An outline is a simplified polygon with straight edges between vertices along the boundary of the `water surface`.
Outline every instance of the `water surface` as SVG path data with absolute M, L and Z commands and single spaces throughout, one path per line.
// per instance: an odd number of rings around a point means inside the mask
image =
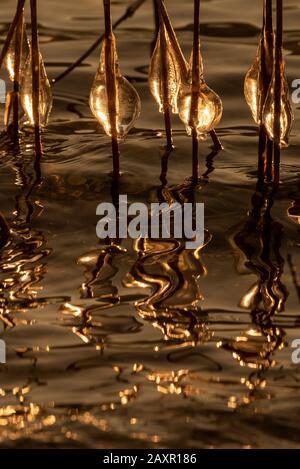
M 149 92 L 147 76 L 151 46 L 155 35 L 151 1 L 147 0 L 134 17 L 123 23 L 116 32 L 122 72 L 134 83 L 142 99 L 142 112 L 136 126 L 122 146 L 120 194 L 128 194 L 128 201 L 155 202 L 173 198 L 182 201 L 192 199 L 205 204 L 206 244 L 199 252 L 187 251 L 179 241 L 125 241 L 108 245 L 98 240 L 95 232 L 97 203 L 112 200 L 110 142 L 94 120 L 88 106 L 88 97 L 98 62 L 98 50 L 70 75 L 54 87 L 54 107 L 44 141 L 42 182 L 37 181 L 33 165 L 34 152 L 30 133 L 24 131 L 18 150 L 6 139 L 0 139 L 0 210 L 11 230 L 9 241 L 0 243 L 0 334 L 7 344 L 7 364 L 0 367 L 0 443 L 2 447 L 127 447 L 271 448 L 300 446 L 299 423 L 300 367 L 291 363 L 291 341 L 300 337 L 299 295 L 300 256 L 299 245 L 300 194 L 299 161 L 300 133 L 299 111 L 294 104 L 295 119 L 290 147 L 282 153 L 282 185 L 277 193 L 257 190 L 256 171 L 258 135 L 243 96 L 243 78 L 256 52 L 261 22 L 261 1 L 230 0 L 202 0 L 202 45 L 207 83 L 223 98 L 224 114 L 217 132 L 226 150 L 212 155 L 209 139 L 200 145 L 201 179 L 194 193 L 190 190 L 188 178 L 191 171 L 191 142 L 178 118 L 173 119 L 176 150 L 169 157 L 167 176 L 160 181 L 163 139 L 163 121 Z M 83 2 L 44 0 L 39 5 L 40 42 L 49 77 L 56 77 L 91 44 L 103 29 L 101 2 L 93 0 Z M 285 49 L 288 80 L 298 79 L 300 58 L 299 0 L 285 0 Z M 192 1 L 172 0 L 167 5 L 186 57 L 190 54 L 192 35 Z M 2 43 L 14 11 L 15 1 L 2 0 L 0 30 Z M 113 16 L 118 19 L 130 1 L 113 1 Z

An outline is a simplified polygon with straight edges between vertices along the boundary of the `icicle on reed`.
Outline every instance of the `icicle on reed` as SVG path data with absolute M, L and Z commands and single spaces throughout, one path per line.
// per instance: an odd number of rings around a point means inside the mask
M 244 89 L 246 101 L 250 108 L 253 116 L 254 121 L 258 124 L 263 124 L 269 138 L 282 147 L 287 145 L 293 117 L 289 99 L 289 94 L 287 81 L 285 75 L 282 51 L 282 34 L 277 27 L 276 38 L 276 46 L 274 50 L 274 36 L 273 29 L 268 31 L 267 25 L 268 19 L 266 11 L 269 9 L 264 11 L 264 22 L 256 57 L 245 78 Z M 277 91 L 280 93 L 280 125 L 276 136 L 274 132 L 276 81 L 281 84 Z M 265 90 L 265 84 L 268 80 L 268 91 Z M 272 15 L 270 9 L 268 14 Z M 282 25 L 278 27 L 282 30 Z
M 289 142 L 289 136 L 293 120 L 293 115 L 290 103 L 288 84 L 285 76 L 283 63 L 279 64 L 280 84 L 280 89 L 279 87 L 280 98 L 279 127 L 275 126 L 276 118 L 275 106 L 276 80 L 276 73 L 274 70 L 271 83 L 263 111 L 263 122 L 269 138 L 282 148 L 288 146 Z
M 3 64 L 8 71 L 8 75 L 13 84 L 13 90 L 7 94 L 4 116 L 4 124 L 6 129 L 12 128 L 13 134 L 17 142 L 19 126 L 19 102 L 20 80 L 21 74 L 28 52 L 28 43 L 25 35 L 24 8 L 24 0 L 18 0 L 16 13 L 9 29 L 8 34 L 1 53 L 0 66 Z M 11 110 L 12 112 L 12 123 L 9 125 Z
M 276 152 L 276 146 L 280 148 L 288 146 L 289 136 L 293 120 L 293 113 L 291 107 L 289 96 L 289 92 L 287 80 L 285 74 L 285 66 L 283 56 L 283 7 L 282 0 L 277 0 L 276 5 L 277 23 L 276 30 L 275 53 L 275 59 L 271 81 L 264 106 L 262 119 L 268 136 L 275 144 L 275 154 Z M 276 153 L 274 156 L 274 164 L 276 167 Z
M 245 78 L 244 87 L 244 93 L 246 101 L 251 111 L 254 120 L 259 126 L 258 166 L 258 177 L 261 182 L 266 181 L 272 181 L 273 142 L 269 139 L 265 128 L 262 121 L 262 117 L 263 109 L 270 84 L 273 70 L 274 56 L 274 35 L 272 13 L 272 0 L 263 0 L 263 24 L 256 56 L 253 63 L 247 73 Z
M 119 176 L 119 150 L 118 141 L 124 138 L 128 132 L 134 125 L 140 113 L 141 103 L 138 93 L 129 81 L 121 75 L 116 48 L 116 40 L 112 31 L 112 27 L 110 9 L 110 0 L 103 0 L 105 19 L 105 37 L 103 42 L 99 65 L 90 94 L 90 107 L 92 112 L 108 136 L 112 137 L 113 169 L 114 178 Z
M 195 5 L 195 24 L 193 53 L 191 58 L 188 78 L 188 82 L 181 84 L 178 95 L 178 104 L 179 116 L 184 123 L 188 134 L 191 135 L 195 130 L 198 139 L 202 139 L 206 138 L 207 134 L 217 126 L 222 116 L 223 107 L 220 97 L 212 90 L 206 84 L 203 74 L 203 63 L 200 50 L 199 35 L 199 22 L 197 22 L 197 17 L 199 20 L 199 0 L 195 0 Z
M 199 30 L 200 8 L 200 0 L 194 0 L 194 32 L 193 49 L 189 71 L 188 82 L 181 84 L 178 95 L 177 104 L 178 104 L 179 116 L 185 125 L 188 135 L 191 135 L 193 139 L 193 178 L 198 179 L 198 140 L 206 138 L 207 134 L 215 128 L 221 119 L 223 110 L 222 102 L 219 96 L 206 85 L 203 74 L 203 63 L 200 49 Z
M 254 120 L 259 126 L 262 122 L 262 114 L 272 74 L 273 66 L 274 34 L 272 22 L 272 0 L 264 0 L 263 13 L 263 25 L 260 37 L 259 44 L 255 58 L 245 77 L 244 86 L 244 93 L 246 101 L 251 111 Z
M 164 113 L 167 142 L 167 149 L 172 149 L 173 145 L 170 112 L 178 113 L 177 102 L 177 96 L 181 83 L 186 81 L 187 77 L 187 64 L 182 53 L 173 28 L 164 4 L 163 0 L 156 0 L 157 9 L 159 18 L 159 29 L 156 43 L 153 54 L 151 58 L 149 74 L 149 80 L 150 90 L 159 107 L 159 112 Z
M 206 138 L 208 133 L 212 131 L 218 124 L 222 116 L 223 109 L 220 97 L 211 89 L 207 85 L 203 77 L 202 65 L 198 67 L 199 78 L 193 77 L 194 73 L 190 72 L 190 82 L 181 86 L 178 97 L 178 102 L 179 116 L 185 125 L 188 135 L 192 135 L 194 128 L 196 131 L 198 139 L 202 140 Z M 199 64 L 202 64 L 202 60 L 199 54 Z
M 14 81 L 15 75 L 15 63 L 16 41 L 17 36 L 18 32 L 18 27 L 15 28 L 11 41 L 9 45 L 8 50 L 4 58 L 3 63 L 8 73 L 8 75 L 11 81 Z M 26 26 L 23 14 L 21 15 L 22 33 L 22 42 L 20 58 L 20 70 L 23 71 L 27 58 L 29 54 L 29 43 L 28 38 L 26 32 Z
M 29 52 L 28 57 L 24 66 L 22 82 L 21 83 L 21 103 L 30 125 L 34 127 L 37 135 L 42 127 L 46 127 L 52 107 L 53 100 L 51 88 L 46 72 L 41 52 L 40 53 L 39 45 L 37 23 L 37 9 L 36 0 L 30 0 L 31 14 L 31 43 L 29 47 Z
M 39 125 L 46 128 L 51 111 L 53 100 L 51 88 L 47 75 L 41 53 L 38 50 L 37 61 L 38 59 L 39 77 L 39 102 L 38 106 L 39 114 Z M 33 103 L 32 80 L 33 77 L 32 72 L 32 46 L 30 46 L 30 52 L 23 71 L 23 77 L 21 83 L 21 102 L 25 113 L 31 126 L 35 126 L 35 121 Z
M 46 126 L 48 121 L 52 106 L 52 96 L 51 87 L 46 72 L 42 56 L 39 49 L 37 25 L 36 0 L 30 0 L 31 12 L 31 27 L 32 33 L 31 44 L 29 43 L 26 32 L 26 25 L 24 19 L 24 6 L 25 0 L 19 0 L 16 14 L 9 30 L 8 36 L 1 54 L 0 65 L 3 63 L 7 70 L 10 78 L 14 83 L 14 88 L 13 93 L 8 94 L 5 116 L 5 123 L 8 124 L 11 107 L 14 109 L 14 126 L 18 117 L 18 98 L 19 94 L 21 103 L 30 125 L 40 128 Z M 37 111 L 33 103 L 34 97 L 38 95 L 38 99 L 35 100 L 37 104 Z

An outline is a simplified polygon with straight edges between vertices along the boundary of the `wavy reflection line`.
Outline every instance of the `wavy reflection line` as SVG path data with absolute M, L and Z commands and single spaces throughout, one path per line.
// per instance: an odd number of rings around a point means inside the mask
M 203 298 L 199 288 L 198 279 L 208 273 L 200 258 L 200 251 L 211 241 L 211 235 L 206 231 L 204 245 L 194 250 L 186 250 L 185 245 L 185 240 L 172 238 L 165 240 L 161 240 L 149 238 L 140 238 L 133 243 L 133 248 L 137 255 L 137 259 L 130 271 L 125 284 L 128 287 L 138 286 L 143 289 L 150 288 L 151 292 L 147 297 L 136 302 L 135 306 L 139 316 L 143 319 L 150 321 L 153 326 L 160 329 L 165 340 L 178 342 L 184 345 L 194 345 L 208 336 L 204 315 L 198 304 Z M 158 191 L 159 202 L 166 202 L 170 205 L 175 201 L 183 202 L 188 201 L 195 205 L 195 186 L 189 182 L 172 188 L 165 185 L 167 173 L 167 157 L 162 159 L 162 171 L 161 180 L 163 184 Z
M 253 273 L 258 279 L 241 299 L 239 306 L 250 311 L 252 322 L 243 333 L 229 339 L 221 339 L 218 346 L 231 352 L 234 359 L 238 361 L 240 365 L 254 370 L 247 378 L 243 378 L 242 382 L 248 388 L 249 394 L 243 397 L 242 404 L 249 404 L 257 399 L 256 392 L 266 387 L 267 381 L 265 372 L 276 365 L 274 358 L 276 352 L 285 346 L 284 340 L 285 334 L 284 329 L 275 325 L 274 320 L 275 314 L 283 312 L 288 295 L 288 291 L 281 280 L 284 266 L 284 260 L 280 252 L 283 234 L 283 228 L 280 223 L 272 219 L 271 210 L 273 205 L 274 191 L 268 187 L 258 184 L 257 189 L 252 199 L 252 208 L 247 217 L 246 221 L 235 227 L 230 242 L 235 254 L 237 271 L 242 275 Z M 235 407 L 239 404 L 236 396 L 233 400 L 228 403 L 229 407 Z

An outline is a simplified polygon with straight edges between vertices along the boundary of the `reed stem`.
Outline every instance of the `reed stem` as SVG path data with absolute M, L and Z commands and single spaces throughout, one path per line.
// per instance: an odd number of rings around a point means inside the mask
M 20 17 L 22 14 L 25 2 L 25 0 L 18 0 L 18 2 L 16 12 L 12 22 L 9 29 L 5 42 L 1 51 L 0 58 L 0 68 L 2 67 L 3 63 L 4 60 L 9 48 L 13 35 Z
M 198 159 L 199 147 L 199 143 L 196 129 L 193 128 L 192 131 L 192 177 L 193 181 L 197 181 L 199 177 L 199 170 Z
M 209 132 L 211 138 L 214 145 L 214 148 L 216 151 L 223 150 L 223 146 L 222 146 L 221 142 L 218 137 L 215 130 L 214 129 Z
M 37 0 L 30 0 L 31 18 L 31 37 L 32 71 L 32 105 L 34 126 L 35 142 L 36 158 L 40 159 L 42 155 L 42 151 L 40 129 L 40 115 L 39 111 L 40 103 L 40 57 L 38 35 L 37 10 Z
M 264 0 L 263 9 L 263 26 L 261 44 L 261 58 L 262 88 L 261 92 L 262 96 L 262 101 L 265 102 L 271 82 L 274 63 L 273 53 L 274 51 L 273 41 L 274 37 L 272 14 L 272 0 Z M 259 143 L 258 172 L 259 179 L 269 182 L 272 180 L 273 147 L 273 143 L 269 138 L 263 125 L 260 126 Z
M 108 103 L 108 110 L 111 132 L 113 164 L 113 177 L 118 178 L 120 174 L 120 156 L 118 140 L 117 119 L 117 93 L 116 74 L 115 51 L 115 40 L 113 35 L 112 28 L 110 5 L 110 0 L 103 0 L 104 13 L 105 19 L 105 60 L 106 82 L 106 87 Z
M 274 153 L 274 183 L 278 186 L 280 179 L 280 146 L 281 124 L 281 109 L 282 87 L 282 63 L 283 33 L 283 4 L 282 0 L 276 0 L 276 7 L 277 11 L 276 16 L 276 37 L 275 60 L 275 90 L 274 97 L 275 101 L 274 106 Z
M 154 52 L 159 32 L 160 24 L 160 14 L 158 6 L 158 0 L 152 0 L 153 4 L 153 20 L 154 18 L 155 31 L 154 38 L 151 44 L 151 57 L 153 53 Z
M 190 125 L 192 129 L 192 139 L 193 143 L 192 145 L 193 149 L 192 153 L 193 159 L 192 167 L 193 169 L 192 174 L 193 180 L 198 179 L 198 137 L 197 133 L 196 124 L 198 116 L 198 102 L 199 98 L 200 78 L 200 51 L 199 32 L 200 10 L 200 0 L 194 0 L 194 20 L 193 43 L 192 70 L 192 87 L 191 100 L 190 121 Z
M 159 12 L 162 19 L 171 43 L 173 47 L 176 52 L 176 57 L 178 61 L 181 73 L 187 80 L 188 72 L 188 65 L 184 57 L 183 53 L 179 44 L 174 30 L 165 6 L 163 0 L 156 0 Z
M 24 12 L 22 9 L 22 13 L 19 16 L 15 31 L 16 31 L 15 50 L 14 71 L 13 94 L 13 124 L 12 122 L 14 136 L 17 140 L 18 136 L 19 122 L 19 101 L 20 79 L 20 69 L 22 52 L 24 16 L 23 18 Z
M 160 39 L 161 53 L 162 75 L 163 105 L 164 119 L 165 123 L 166 137 L 167 142 L 166 149 L 170 151 L 173 149 L 172 131 L 171 122 L 171 117 L 169 95 L 168 70 L 168 57 L 167 44 L 165 34 L 165 28 L 163 20 L 160 15 Z

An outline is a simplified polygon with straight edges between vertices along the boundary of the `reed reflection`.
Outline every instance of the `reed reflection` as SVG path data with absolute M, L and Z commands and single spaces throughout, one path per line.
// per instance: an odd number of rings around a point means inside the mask
M 19 153 L 18 145 L 14 145 L 14 156 L 12 168 L 15 173 L 15 185 L 18 191 L 15 200 L 15 208 L 12 214 L 0 215 L 0 320 L 3 326 L 5 340 L 9 346 L 9 337 L 6 333 L 8 329 L 33 325 L 36 321 L 28 316 L 31 311 L 37 311 L 49 304 L 61 300 L 58 298 L 41 296 L 42 288 L 40 284 L 47 274 L 47 266 L 46 261 L 52 251 L 49 247 L 47 238 L 44 232 L 32 226 L 34 220 L 39 217 L 44 208 L 38 194 L 41 183 L 41 171 L 37 160 L 33 165 L 27 156 Z M 41 406 L 32 401 L 31 393 L 34 388 L 42 384 L 36 374 L 39 352 L 50 352 L 50 345 L 38 346 L 32 345 L 28 336 L 23 345 L 14 349 L 18 359 L 31 358 L 31 372 L 23 378 L 22 362 L 19 362 L 20 376 L 15 375 L 14 360 L 13 356 L 8 360 L 6 372 L 7 377 L 13 374 L 12 385 L 0 388 L 0 396 L 5 401 L 1 401 L 0 414 L 2 431 L 0 441 L 7 439 L 14 441 L 24 436 L 24 432 L 29 435 L 49 425 L 50 420 L 56 420 L 53 416 L 48 420 Z M 27 152 L 32 149 L 29 144 Z M 27 360 L 24 365 L 29 365 Z
M 105 347 L 106 338 L 112 331 L 115 326 L 120 332 L 124 331 L 131 327 L 134 331 L 137 325 L 133 322 L 129 324 L 120 317 L 114 322 L 105 311 L 117 305 L 122 301 L 119 294 L 118 283 L 116 277 L 119 272 L 120 259 L 126 253 L 126 249 L 122 247 L 120 239 L 106 238 L 108 239 L 99 241 L 100 247 L 81 255 L 76 259 L 76 263 L 80 266 L 84 268 L 84 280 L 79 287 L 80 295 L 79 301 L 72 303 L 66 303 L 61 307 L 61 311 L 64 315 L 64 323 L 70 327 L 73 333 L 79 337 L 85 343 L 90 343 L 95 344 L 97 349 L 103 350 Z M 119 211 L 118 207 L 119 193 L 119 185 L 118 181 L 113 179 L 111 186 L 111 198 L 113 203 L 116 208 L 117 218 L 117 231 L 118 233 Z
M 50 255 L 51 251 L 47 245 L 46 235 L 40 230 L 32 228 L 31 223 L 33 219 L 39 216 L 43 209 L 40 201 L 35 191 L 41 183 L 40 169 L 27 162 L 25 158 L 16 158 L 13 168 L 16 174 L 15 183 L 19 190 L 17 195 L 12 219 L 8 222 L 1 216 L 2 246 L 0 254 L 0 283 L 1 315 L 11 322 L 11 325 L 17 324 L 19 320 L 15 317 L 15 313 L 24 313 L 31 309 L 40 307 L 49 301 L 45 298 L 38 298 L 39 284 L 48 271 L 44 260 Z
M 236 227 L 230 241 L 234 251 L 237 271 L 240 275 L 253 274 L 258 278 L 241 299 L 239 306 L 251 312 L 251 322 L 245 331 L 238 335 L 229 339 L 223 339 L 219 342 L 218 346 L 231 352 L 234 359 L 238 361 L 240 365 L 255 370 L 246 378 L 241 380 L 249 390 L 249 394 L 243 398 L 243 404 L 252 402 L 255 398 L 255 390 L 266 387 L 266 371 L 276 365 L 275 353 L 285 346 L 284 341 L 285 331 L 276 325 L 276 315 L 284 311 L 288 295 L 287 290 L 281 279 L 284 267 L 284 260 L 280 252 L 283 235 L 283 225 L 272 218 L 271 211 L 274 200 L 274 190 L 269 186 L 258 184 L 252 199 L 252 207 L 245 221 Z M 237 402 L 233 399 L 229 406 L 236 406 Z
M 202 251 L 211 240 L 212 236 L 209 232 L 205 230 L 205 240 L 204 245 L 196 249 L 189 250 L 185 248 L 185 239 L 177 239 L 173 237 L 166 239 L 141 238 L 133 243 L 133 248 L 137 254 L 137 259 L 130 271 L 126 283 L 127 287 L 137 286 L 143 288 L 150 288 L 150 295 L 136 302 L 135 306 L 139 316 L 143 319 L 151 322 L 154 327 L 160 329 L 164 340 L 186 346 L 194 346 L 198 343 L 208 339 L 209 333 L 206 323 L 206 316 L 201 307 L 202 296 L 199 284 L 199 279 L 207 274 L 207 270 L 201 258 Z M 162 183 L 157 192 L 157 197 L 160 204 L 166 202 L 169 206 L 176 202 L 182 204 L 187 202 L 195 205 L 195 194 L 199 187 L 192 181 L 188 180 L 184 184 L 172 187 L 167 185 L 168 163 L 170 152 L 166 151 L 162 154 L 160 179 Z M 205 177 L 213 170 L 211 154 L 208 158 L 209 164 Z M 207 183 L 202 180 L 199 184 Z

